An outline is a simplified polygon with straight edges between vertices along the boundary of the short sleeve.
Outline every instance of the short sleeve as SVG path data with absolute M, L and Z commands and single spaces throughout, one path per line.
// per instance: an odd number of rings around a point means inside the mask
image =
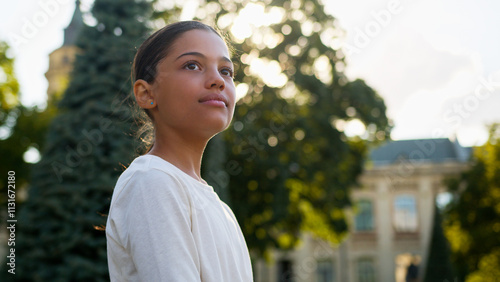
M 135 267 L 139 281 L 200 281 L 200 264 L 194 239 L 191 230 L 191 204 L 189 196 L 180 183 L 172 176 L 165 172 L 153 169 L 148 171 L 136 171 L 113 201 L 108 222 L 112 239 L 122 246 L 129 255 Z M 122 277 L 128 277 L 125 272 Z

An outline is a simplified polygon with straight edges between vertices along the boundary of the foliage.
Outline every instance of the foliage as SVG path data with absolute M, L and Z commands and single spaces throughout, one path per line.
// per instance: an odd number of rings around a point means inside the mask
M 489 253 L 480 258 L 477 270 L 476 270 L 468 275 L 466 281 L 469 282 L 495 282 L 499 280 L 500 274 L 500 268 L 499 270 L 500 262 L 500 247 L 496 247 Z
M 7 138 L 0 140 L 0 151 L 3 159 L 8 161 L 0 163 L 0 171 L 5 174 L 9 171 L 15 171 L 16 181 L 16 201 L 19 205 L 22 202 L 25 191 L 29 181 L 31 171 L 33 164 L 25 160 L 24 155 L 30 149 L 39 151 L 44 146 L 45 140 L 45 135 L 49 124 L 56 112 L 56 108 L 53 106 L 48 107 L 41 111 L 37 106 L 30 108 L 22 105 L 18 105 L 9 112 L 14 124 L 7 127 L 10 132 Z M 5 183 L 0 183 L 0 202 L 2 206 L 6 206 L 6 199 L 7 195 Z
M 449 180 L 448 188 L 456 194 L 455 198 L 447 212 L 446 229 L 446 235 L 451 244 L 451 248 L 453 253 L 452 258 L 458 272 L 460 281 L 494 281 L 499 277 L 500 261 L 500 144 L 500 124 L 495 124 L 490 127 L 490 136 L 488 141 L 482 146 L 475 148 L 471 168 L 463 173 L 458 178 Z
M 18 97 L 19 91 L 19 85 L 14 73 L 14 60 L 9 54 L 9 47 L 7 43 L 0 41 L 0 126 L 4 125 L 8 116 L 8 112 L 13 108 L 19 103 Z
M 0 40 L 0 150 L 3 159 L 11 160 L 3 156 L 12 149 L 4 145 L 6 140 L 12 133 L 12 127 L 14 126 L 16 118 L 19 112 L 14 110 L 18 102 L 19 85 L 14 72 L 14 59 L 8 55 L 9 48 L 8 44 Z M 0 185 L 0 203 L 2 207 L 6 207 L 6 185 L 3 181 Z M 7 172 L 15 168 L 14 164 L 8 163 L 4 161 L 0 166 L 0 173 L 7 176 Z M 5 211 L 2 210 L 0 220 L 4 221 Z
M 386 107 L 381 97 L 361 80 L 350 81 L 341 71 L 345 66 L 342 53 L 335 44 L 342 32 L 333 17 L 325 13 L 319 1 L 276 0 L 263 3 L 248 1 L 209 1 L 197 15 L 206 22 L 214 22 L 227 33 L 239 57 L 233 59 L 238 63 L 235 78 L 238 93 L 245 95 L 238 103 L 232 126 L 222 134 L 227 148 L 225 165 L 220 166 L 226 172 L 231 205 L 241 225 L 249 247 L 258 254 L 263 255 L 272 247 L 287 249 L 294 247 L 298 242 L 300 232 L 306 230 L 332 242 L 339 242 L 347 230 L 343 208 L 350 204 L 349 191 L 361 171 L 368 141 L 380 141 L 386 138 L 390 129 L 385 115 Z M 366 132 L 362 138 L 344 134 L 344 126 L 351 120 L 358 120 L 366 126 Z M 207 181 L 215 185 L 226 184 L 223 177 L 212 179 L 208 177 Z M 214 154 L 210 154 L 204 158 L 208 159 Z
M 50 120 L 54 114 L 54 107 L 50 107 L 42 111 L 37 107 L 26 107 L 19 103 L 19 85 L 14 75 L 13 58 L 8 57 L 8 46 L 4 43 L 0 41 L 0 73 L 4 74 L 0 76 L 0 129 L 1 133 L 0 142 L 0 154 L 5 161 L 0 163 L 0 172 L 6 176 L 8 171 L 14 171 L 16 179 L 16 201 L 18 205 L 22 201 L 22 197 L 29 179 L 30 171 L 32 164 L 25 161 L 23 157 L 25 153 L 29 148 L 38 149 L 43 146 L 44 136 Z M 6 183 L 2 182 L 0 185 L 0 205 L 6 207 L 7 196 Z M 5 214 L 6 210 L 2 210 L 1 215 L 2 222 L 5 222 Z
M 28 198 L 19 213 L 19 225 L 16 235 L 16 279 L 20 281 L 109 281 L 106 257 L 105 233 L 93 227 L 105 225 L 106 218 L 102 215 L 107 213 L 112 190 L 124 166 L 130 163 L 137 145 L 136 138 L 130 133 L 136 129 L 135 123 L 131 120 L 134 116 L 126 100 L 130 95 L 130 68 L 136 46 L 142 42 L 149 31 L 145 23 L 150 14 L 151 1 L 123 0 L 96 0 L 91 12 L 97 21 L 96 26 L 84 26 L 76 43 L 81 50 L 75 61 L 72 79 L 59 105 L 58 114 L 50 125 L 41 160 L 34 169 Z

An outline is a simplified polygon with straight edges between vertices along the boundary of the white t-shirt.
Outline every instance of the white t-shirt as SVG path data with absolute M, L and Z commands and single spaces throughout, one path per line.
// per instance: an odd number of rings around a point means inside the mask
M 246 243 L 235 216 L 229 207 L 221 201 L 211 186 L 201 183 L 168 162 L 159 157 L 151 155 L 137 157 L 120 177 L 114 189 L 106 228 L 108 263 L 111 281 L 143 281 L 148 282 L 171 281 L 188 282 L 192 281 L 219 282 L 252 281 L 252 268 Z

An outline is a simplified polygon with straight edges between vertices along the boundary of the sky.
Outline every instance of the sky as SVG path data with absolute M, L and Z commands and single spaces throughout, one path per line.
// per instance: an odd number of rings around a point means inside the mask
M 388 108 L 387 115 L 395 122 L 391 136 L 394 140 L 424 138 L 456 138 L 464 146 L 480 145 L 487 140 L 486 124 L 500 121 L 500 33 L 498 29 L 500 25 L 500 1 L 488 0 L 469 1 L 463 0 L 354 0 L 350 1 L 324 0 L 326 10 L 338 20 L 338 24 L 346 33 L 341 45 L 346 57 L 345 73 L 351 79 L 362 78 L 383 97 Z M 9 42 L 15 61 L 16 74 L 21 86 L 21 102 L 26 105 L 45 105 L 47 82 L 44 75 L 48 68 L 48 54 L 62 45 L 64 28 L 69 24 L 75 7 L 74 0 L 30 0 L 16 1 L 0 0 L 0 39 Z M 81 8 L 85 11 L 90 9 L 92 0 L 82 0 Z

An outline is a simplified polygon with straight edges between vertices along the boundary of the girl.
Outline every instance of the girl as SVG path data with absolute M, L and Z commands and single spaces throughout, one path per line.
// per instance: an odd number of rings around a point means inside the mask
M 233 81 L 233 67 L 227 45 L 217 31 L 207 25 L 194 21 L 185 21 L 166 26 L 149 37 L 139 48 L 134 60 L 132 76 L 134 81 L 133 90 L 138 105 L 144 109 L 153 122 L 155 139 L 152 147 L 148 153 L 135 159 L 118 180 L 113 193 L 106 229 L 108 260 L 111 281 L 209 281 L 218 282 L 252 281 L 252 271 L 248 250 L 240 228 L 231 209 L 219 199 L 216 193 L 200 176 L 202 154 L 208 141 L 215 135 L 228 127 L 233 115 L 235 103 L 235 87 Z

